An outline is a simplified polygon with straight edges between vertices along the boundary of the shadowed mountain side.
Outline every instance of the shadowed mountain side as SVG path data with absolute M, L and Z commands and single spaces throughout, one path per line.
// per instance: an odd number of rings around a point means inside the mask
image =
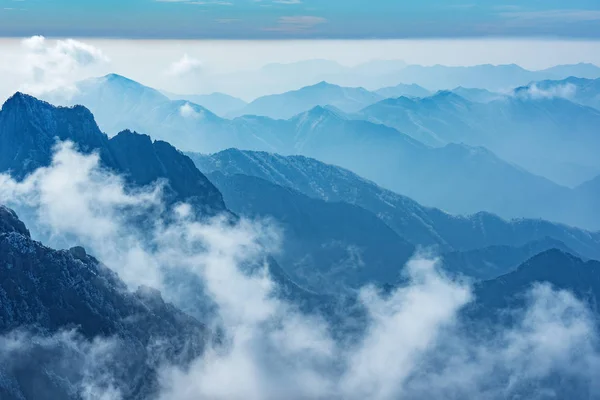
M 272 218 L 283 228 L 284 240 L 282 252 L 274 256 L 295 281 L 321 292 L 337 291 L 345 286 L 358 288 L 368 283 L 382 284 L 396 281 L 403 266 L 413 253 L 414 248 L 376 217 L 362 208 L 345 203 L 331 203 L 308 197 L 294 190 L 274 184 L 259 178 L 242 175 L 225 176 L 219 173 L 208 175 L 224 195 L 227 206 L 236 213 L 251 218 Z
M 122 396 L 129 399 L 145 399 L 154 391 L 157 384 L 157 369 L 161 361 L 151 353 L 150 347 L 163 340 L 162 356 L 173 362 L 189 362 L 203 351 L 206 334 L 203 324 L 164 301 L 158 291 L 141 286 L 135 293 L 130 292 L 117 275 L 79 247 L 60 251 L 51 249 L 31 239 L 24 225 L 11 210 L 0 205 L 0 334 L 4 335 L 15 330 L 30 330 L 52 342 L 51 335 L 60 335 L 62 331 L 75 329 L 82 336 L 82 340 L 97 340 L 107 337 L 114 341 L 117 360 L 113 365 L 114 376 L 127 390 Z M 53 346 L 45 348 L 40 339 L 27 343 L 31 353 L 4 360 L 0 366 L 0 396 L 4 399 L 79 399 L 78 390 L 85 376 L 82 370 L 85 354 L 77 354 L 77 349 L 59 341 Z M 19 354 L 19 347 L 13 349 Z
M 198 211 L 206 215 L 213 215 L 226 210 L 220 193 L 195 166 L 191 160 L 166 142 L 152 141 L 149 136 L 126 131 L 122 132 L 110 139 L 99 130 L 91 113 L 83 107 L 66 108 L 56 107 L 29 96 L 17 93 L 6 102 L 0 112 L 0 172 L 10 172 L 16 179 L 21 179 L 38 168 L 48 166 L 57 140 L 74 142 L 80 152 L 89 153 L 95 152 L 99 155 L 102 166 L 124 176 L 128 184 L 139 186 L 144 186 L 163 179 L 168 182 L 167 197 L 171 202 L 186 201 L 196 206 Z
M 513 271 L 520 265 L 532 257 L 547 250 L 556 249 L 573 254 L 576 253 L 560 241 L 550 238 L 543 239 L 531 242 L 519 247 L 514 247 L 503 245 L 491 246 L 478 249 L 460 252 L 451 252 L 442 255 L 443 268 L 453 274 L 460 274 L 480 280 L 489 280 Z
M 359 206 L 377 216 L 401 236 L 416 246 L 434 247 L 443 252 L 473 250 L 493 246 L 520 247 L 549 237 L 566 244 L 570 248 L 587 258 L 600 258 L 600 233 L 592 233 L 583 230 L 541 220 L 524 219 L 508 221 L 488 213 L 479 213 L 468 216 L 451 215 L 438 209 L 425 207 L 413 200 L 385 189 L 345 169 L 302 156 L 284 156 L 276 154 L 231 149 L 211 155 L 189 154 L 201 171 L 208 174 L 218 170 L 227 175 L 243 174 L 259 177 L 275 184 L 293 189 L 310 197 L 331 202 L 345 202 Z
M 510 308 L 519 308 L 525 306 L 527 299 L 522 295 L 536 283 L 549 283 L 556 289 L 570 291 L 578 298 L 586 302 L 594 312 L 598 312 L 598 303 L 600 299 L 600 262 L 594 260 L 590 261 L 584 261 L 577 257 L 557 249 L 553 249 L 539 254 L 522 264 L 517 270 L 492 280 L 482 282 L 476 286 L 475 291 L 478 300 L 475 306 L 471 311 L 473 315 L 490 317 L 497 313 Z M 503 319 L 511 315 L 502 315 Z

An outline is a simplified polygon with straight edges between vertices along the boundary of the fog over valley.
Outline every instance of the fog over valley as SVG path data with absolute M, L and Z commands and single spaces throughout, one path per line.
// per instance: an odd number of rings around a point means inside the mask
M 577 2 L 570 10 L 492 8 L 480 4 L 448 6 L 482 21 L 473 26 L 481 36 L 384 35 L 391 27 L 378 5 L 365 11 L 365 22 L 355 22 L 356 37 L 338 36 L 338 16 L 327 4 L 270 20 L 272 13 L 308 7 L 308 0 L 263 2 L 244 17 L 236 16 L 240 2 L 152 1 L 127 28 L 117 18 L 114 27 L 124 38 L 106 39 L 103 4 L 73 7 L 72 15 L 96 13 L 94 18 L 63 25 L 53 11 L 22 1 L 4 11 L 47 13 L 47 32 L 59 26 L 79 31 L 81 21 L 89 22 L 89 35 L 24 35 L 30 22 L 6 24 L 0 46 L 0 381 L 0 400 L 78 400 L 481 399 L 600 399 L 600 313 L 600 45 L 590 24 L 598 15 Z M 178 29 L 191 29 L 184 11 L 212 13 L 217 6 L 233 14 L 215 18 L 215 38 L 179 37 Z M 566 20 L 551 38 L 533 37 L 555 21 L 559 10 Z M 439 32 L 459 31 L 453 16 L 439 23 Z M 346 17 L 351 22 L 360 5 L 350 2 Z M 140 4 L 120 5 L 123 17 Z M 151 22 L 157 36 L 139 34 Z M 157 11 L 165 12 L 165 20 L 152 19 Z M 182 26 L 165 26 L 168 17 Z M 372 31 L 378 39 L 361 40 Z

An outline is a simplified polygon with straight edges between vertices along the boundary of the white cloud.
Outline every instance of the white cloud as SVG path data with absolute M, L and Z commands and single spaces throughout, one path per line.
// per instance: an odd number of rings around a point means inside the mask
M 186 103 L 180 107 L 179 111 L 181 116 L 185 118 L 200 119 L 204 117 L 204 111 L 202 110 L 197 111 L 190 103 Z
M 411 285 L 395 292 L 387 299 L 383 299 L 372 289 L 363 290 L 361 297 L 368 310 L 372 320 L 368 331 L 360 346 L 349 353 L 348 370 L 342 379 L 342 389 L 345 398 L 391 399 L 399 396 L 406 381 L 415 371 L 423 354 L 434 345 L 443 326 L 454 322 L 458 312 L 470 299 L 470 292 L 467 287 L 454 284 L 436 271 L 436 262 L 431 260 L 412 260 L 407 265 L 407 270 L 411 279 Z
M 25 205 L 36 210 L 39 225 L 49 229 L 51 235 L 67 235 L 76 237 L 83 243 L 93 243 L 95 250 L 114 266 L 126 282 L 160 287 L 160 278 L 156 266 L 143 250 L 139 242 L 126 234 L 127 228 L 120 216 L 126 208 L 130 212 L 145 212 L 160 202 L 161 187 L 157 186 L 141 191 L 132 193 L 125 191 L 121 178 L 100 168 L 98 155 L 94 154 L 87 156 L 76 152 L 72 143 L 66 142 L 57 146 L 51 166 L 44 168 L 40 168 L 22 182 L 16 182 L 6 175 L 0 175 L 0 201 Z M 120 239 L 119 246 L 115 246 L 116 238 Z
M 199 60 L 189 56 L 188 54 L 184 54 L 181 59 L 172 63 L 167 70 L 168 75 L 180 76 L 184 75 L 201 70 L 202 66 L 202 62 Z
M 125 188 L 122 179 L 98 167 L 98 156 L 78 154 L 70 144 L 58 146 L 51 166 L 37 171 L 20 183 L 2 175 L 0 182 L 0 202 L 34 207 L 37 224 L 50 228 L 55 236 L 73 236 L 93 254 L 119 273 L 131 287 L 144 283 L 162 289 L 167 298 L 178 300 L 179 293 L 163 280 L 163 273 L 171 269 L 182 269 L 201 279 L 207 294 L 217 308 L 217 319 L 206 324 L 224 328 L 217 341 L 208 341 L 205 353 L 189 365 L 162 365 L 159 399 L 194 400 L 199 398 L 265 400 L 287 398 L 317 399 L 329 398 L 390 400 L 400 398 L 544 398 L 549 390 L 556 388 L 555 376 L 563 377 L 576 387 L 595 395 L 599 394 L 592 375 L 600 366 L 596 326 L 588 308 L 567 292 L 554 290 L 547 285 L 536 286 L 530 291 L 525 309 L 512 311 L 516 322 L 511 325 L 487 325 L 483 329 L 465 324 L 461 312 L 471 299 L 470 286 L 451 280 L 440 273 L 435 260 L 415 259 L 406 265 L 407 283 L 389 294 L 381 294 L 373 288 L 364 288 L 359 296 L 366 314 L 364 335 L 333 333 L 337 329 L 320 316 L 302 312 L 293 304 L 278 295 L 265 263 L 266 254 L 272 253 L 280 239 L 279 232 L 269 224 L 244 220 L 234 224 L 224 219 L 196 220 L 189 206 L 179 205 L 170 211 L 160 203 L 160 186 L 133 192 Z M 151 227 L 137 228 L 126 216 L 143 211 L 151 212 Z
M 570 99 L 574 97 L 578 88 L 575 85 L 570 83 L 553 86 L 545 89 L 540 87 L 535 83 L 524 89 L 521 89 L 516 92 L 516 97 L 528 97 L 534 99 L 540 99 L 561 98 Z
M 22 85 L 21 90 L 37 95 L 59 88 L 64 90 L 73 89 L 71 85 L 73 77 L 83 69 L 97 64 L 108 63 L 109 59 L 100 49 L 82 42 L 72 39 L 49 41 L 42 36 L 33 36 L 22 41 L 22 46 L 26 52 L 21 67 L 26 76 L 26 83 Z

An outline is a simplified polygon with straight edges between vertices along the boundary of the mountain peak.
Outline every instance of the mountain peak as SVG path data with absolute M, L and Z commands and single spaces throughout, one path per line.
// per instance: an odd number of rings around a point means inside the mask
M 32 96 L 18 91 L 6 100 L 3 106 L 2 105 L 2 110 L 7 110 L 17 108 L 24 106 L 28 106 L 31 107 L 32 105 L 37 103 L 49 105 L 49 104 L 36 98 Z
M 6 207 L 0 204 L 0 234 L 15 232 L 27 237 L 30 237 L 30 234 L 24 223 L 19 219 L 17 215 L 13 210 Z
M 331 117 L 341 119 L 347 119 L 340 110 L 332 106 L 324 106 L 318 105 L 309 110 L 299 115 L 304 115 L 308 116 L 312 118 L 324 118 Z
M 129 90 L 133 90 L 140 93 L 149 94 L 161 101 L 168 101 L 167 97 L 155 89 L 146 86 L 141 83 L 121 75 L 113 73 L 97 78 L 91 78 L 87 80 L 81 81 L 79 85 L 85 86 L 91 84 L 93 88 L 95 86 L 100 87 L 104 85 L 115 88 L 120 91 L 124 89 Z
M 519 269 L 517 273 L 529 270 L 540 270 L 545 273 L 549 273 L 553 270 L 562 271 L 568 271 L 571 266 L 585 263 L 582 259 L 562 250 L 557 248 L 553 248 L 538 254 L 531 258 L 519 267 Z
M 305 87 L 304 89 L 312 89 L 310 88 L 317 89 L 335 88 L 339 88 L 340 86 L 333 84 L 329 83 L 326 81 L 322 81 L 313 85 Z
M 102 77 L 102 79 L 108 80 L 111 81 L 116 81 L 131 82 L 135 82 L 133 80 L 121 75 L 115 73 L 111 73 Z
M 120 137 L 121 138 L 129 138 L 132 140 L 143 140 L 141 141 L 152 143 L 152 140 L 150 136 L 145 134 L 141 134 L 137 132 L 129 130 L 130 129 L 125 129 L 113 137 L 114 138 Z
M 43 121 L 47 123 L 48 113 L 59 113 L 68 112 L 78 116 L 81 120 L 92 125 L 96 125 L 93 115 L 89 109 L 81 105 L 77 105 L 70 107 L 58 107 L 37 98 L 31 95 L 20 92 L 17 92 L 8 99 L 7 99 L 0 110 L 6 113 L 14 113 L 22 115 L 26 115 L 26 119 L 33 121 Z
M 457 94 L 450 90 L 440 90 L 434 94 L 431 98 L 457 100 L 463 100 L 463 98 Z

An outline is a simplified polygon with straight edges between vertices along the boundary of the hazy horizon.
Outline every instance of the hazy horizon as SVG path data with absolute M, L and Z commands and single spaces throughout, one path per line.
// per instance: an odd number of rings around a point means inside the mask
M 5 99 L 16 91 L 31 87 L 32 82 L 48 84 L 53 87 L 63 86 L 82 79 L 116 73 L 158 89 L 189 94 L 203 94 L 219 91 L 248 100 L 267 94 L 286 91 L 303 86 L 304 82 L 290 82 L 268 88 L 256 81 L 247 82 L 243 74 L 273 63 L 291 63 L 308 60 L 326 60 L 350 67 L 376 60 L 402 60 L 408 64 L 460 66 L 487 64 L 516 64 L 526 69 L 537 70 L 563 64 L 592 63 L 600 66 L 600 41 L 578 40 L 518 39 L 370 40 L 367 47 L 364 40 L 280 40 L 276 41 L 200 40 L 179 41 L 175 40 L 78 39 L 47 39 L 36 42 L 30 38 L 0 38 L 0 52 L 6 55 L 0 62 L 0 71 L 5 78 L 0 85 L 0 98 Z

